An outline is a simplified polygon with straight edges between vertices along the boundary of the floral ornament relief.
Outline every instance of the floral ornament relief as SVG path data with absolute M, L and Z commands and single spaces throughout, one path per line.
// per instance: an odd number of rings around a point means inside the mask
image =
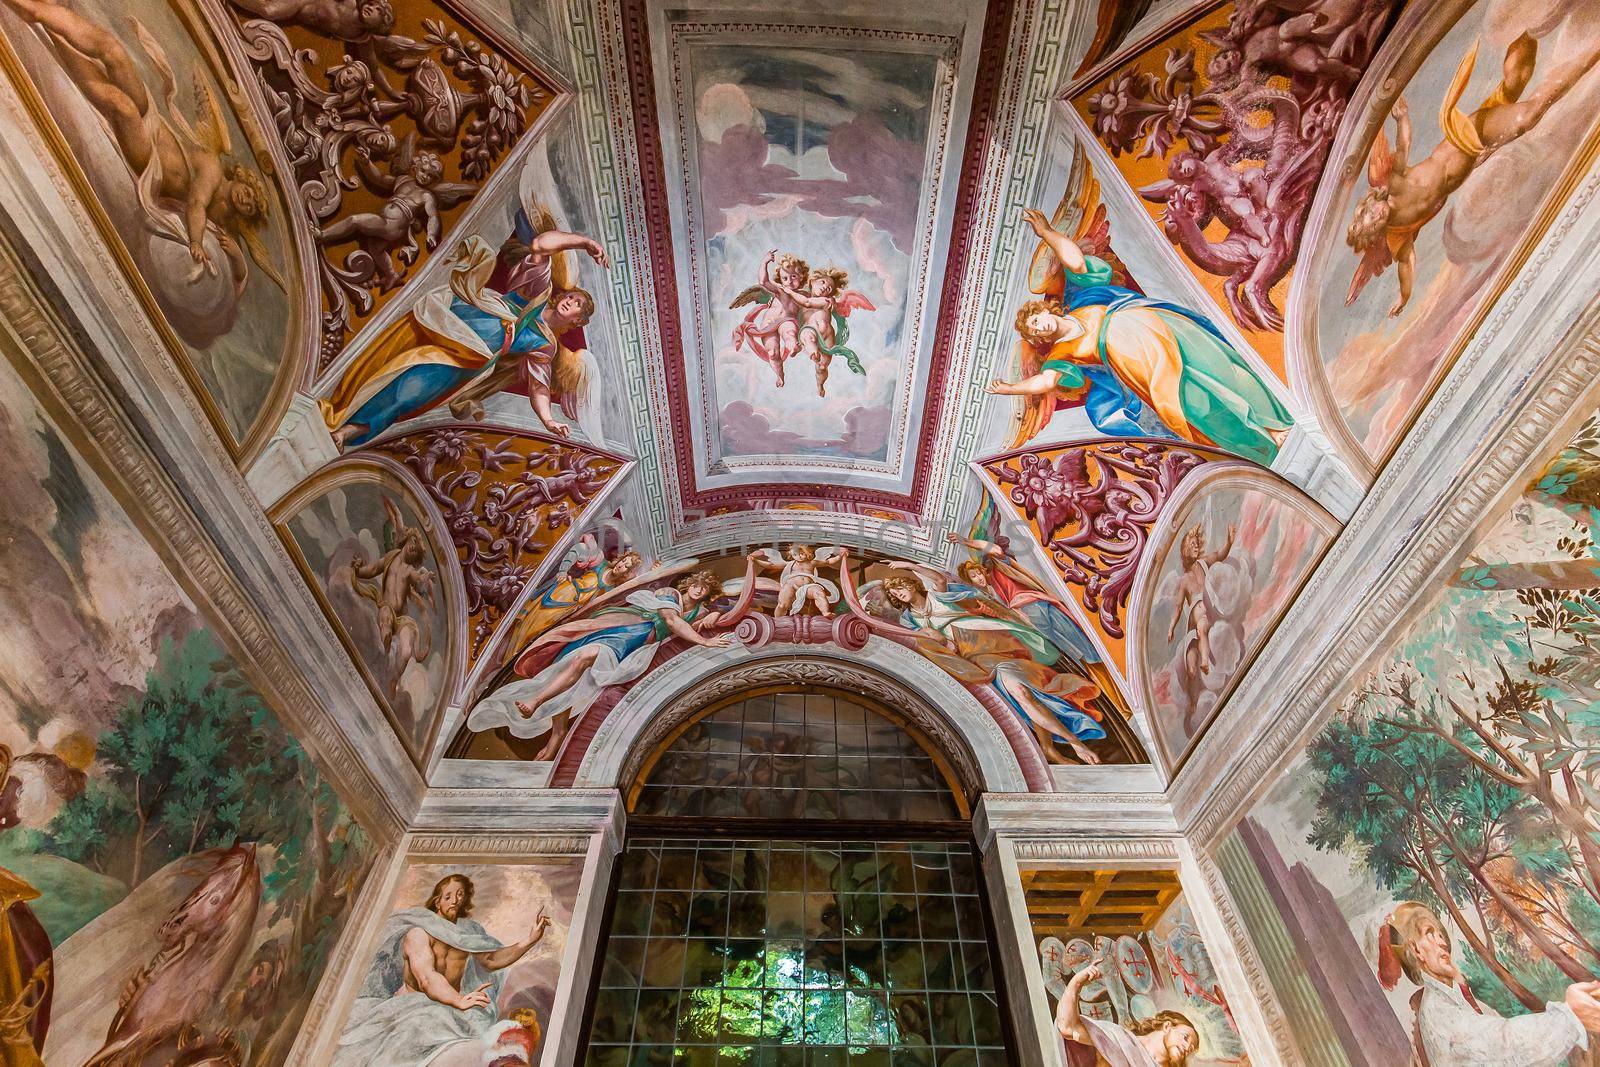
M 465 35 L 444 13 L 420 20 L 420 38 L 400 33 L 390 0 L 335 4 L 322 0 L 230 0 L 240 19 L 239 34 L 269 108 L 321 253 L 318 263 L 323 303 L 318 371 L 326 368 L 365 319 L 438 246 L 455 211 L 477 194 L 495 167 L 553 98 L 553 91 L 530 68 Z
M 469 622 L 469 659 L 478 656 L 500 621 L 533 579 L 556 543 L 622 466 L 622 462 L 573 444 L 560 444 L 501 431 L 449 428 L 407 435 L 378 447 L 413 470 L 442 513 L 462 569 Z
M 1188 474 L 1213 457 L 1159 443 L 1129 442 L 1103 445 L 1084 445 L 1025 452 L 985 462 L 985 468 L 1006 493 L 1008 499 L 1030 522 L 1064 580 L 1081 591 L 1082 602 L 1108 637 L 1125 638 L 1123 617 L 1152 528 L 1177 485 Z
M 1270 291 L 1290 273 L 1319 175 L 1349 97 L 1389 21 L 1395 1 L 1312 0 L 1292 8 L 1278 0 L 1238 0 L 1224 28 L 1202 31 L 1166 52 L 1161 73 L 1123 69 L 1079 98 L 1094 131 L 1114 156 L 1166 159 L 1166 177 L 1138 188 L 1145 200 L 1161 205 L 1163 231 L 1198 268 L 1222 279 L 1229 308 L 1238 323 L 1254 330 L 1282 332 L 1285 320 Z M 1220 221 L 1226 234 L 1215 241 L 1205 233 L 1213 221 Z M 1197 74 L 1198 52 L 1211 51 L 1203 77 Z

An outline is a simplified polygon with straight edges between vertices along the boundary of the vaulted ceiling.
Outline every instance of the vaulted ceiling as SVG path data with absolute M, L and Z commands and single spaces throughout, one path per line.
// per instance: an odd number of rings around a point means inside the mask
M 112 10 L 13 1 L 0 10 L 12 51 L 114 253 L 362 678 L 420 769 L 449 752 L 561 763 L 575 743 L 550 722 L 618 697 L 648 669 L 699 644 L 905 644 L 1016 722 L 1033 761 L 1154 763 L 1170 774 L 1209 726 L 1538 233 L 1537 207 L 1573 165 L 1561 131 L 1600 94 L 1586 68 L 1553 76 L 1550 118 L 1468 177 L 1452 204 L 1516 194 L 1530 209 L 1483 237 L 1447 218 L 1403 233 L 1371 217 L 1393 172 L 1396 85 L 1411 85 L 1418 143 L 1463 136 L 1450 119 L 1491 94 L 1508 42 L 1485 30 L 1483 63 L 1458 65 L 1480 17 L 1464 2 L 1399 13 L 1396 3 L 933 1 L 767 7 L 635 0 L 173 3 L 166 23 L 123 44 L 169 133 L 220 161 L 227 179 L 193 233 L 172 209 L 187 188 L 116 136 L 72 52 Z M 1568 71 L 1567 8 L 1555 4 L 1540 48 Z M 634 639 L 605 621 L 621 609 L 657 628 Z M 561 664 L 582 665 L 581 697 L 556 686 Z

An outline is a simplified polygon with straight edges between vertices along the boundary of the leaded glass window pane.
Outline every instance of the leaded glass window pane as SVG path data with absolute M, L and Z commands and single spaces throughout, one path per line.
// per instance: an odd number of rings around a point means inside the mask
M 619 858 L 618 903 L 603 957 L 586 1064 L 767 1065 L 994 1067 L 1007 1063 L 972 850 L 967 845 L 941 842 L 692 841 L 632 840 Z
M 846 696 L 822 692 L 778 693 L 750 697 L 719 709 L 694 722 L 647 768 L 630 809 L 639 815 L 735 818 L 934 822 L 962 820 L 962 812 L 937 761 L 915 738 L 875 709 Z

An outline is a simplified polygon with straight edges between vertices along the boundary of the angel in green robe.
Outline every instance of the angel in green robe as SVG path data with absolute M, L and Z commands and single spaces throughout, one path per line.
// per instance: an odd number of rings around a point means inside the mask
M 838 266 L 811 269 L 804 291 L 788 290 L 787 294 L 802 309 L 797 351 L 808 356 L 815 365 L 818 395 L 824 396 L 829 367 L 835 356 L 842 357 L 854 373 L 866 374 L 858 355 L 846 345 L 850 334 L 846 317 L 854 310 L 876 310 L 874 305 L 861 293 L 845 288 L 849 274 Z

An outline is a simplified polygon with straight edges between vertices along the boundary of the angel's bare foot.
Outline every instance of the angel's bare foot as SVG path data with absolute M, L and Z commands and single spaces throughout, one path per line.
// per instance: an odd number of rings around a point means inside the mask
M 567 715 L 563 713 L 557 717 L 553 724 L 549 737 L 544 745 L 535 756 L 535 761 L 555 760 L 566 734 L 568 725 Z
M 1069 748 L 1087 765 L 1098 765 L 1101 761 L 1099 757 L 1080 741 L 1075 739 L 1069 739 Z
M 525 718 L 532 718 L 536 711 L 536 707 L 529 702 L 524 700 L 516 700 L 515 705 L 518 712 Z
M 1055 765 L 1071 765 L 1071 761 L 1064 757 L 1059 750 L 1052 735 L 1040 725 L 1034 723 L 1030 724 L 1042 751 L 1048 763 Z
M 331 436 L 336 447 L 342 454 L 347 448 L 351 440 L 360 435 L 367 432 L 368 427 L 353 423 L 349 423 L 336 430 Z

